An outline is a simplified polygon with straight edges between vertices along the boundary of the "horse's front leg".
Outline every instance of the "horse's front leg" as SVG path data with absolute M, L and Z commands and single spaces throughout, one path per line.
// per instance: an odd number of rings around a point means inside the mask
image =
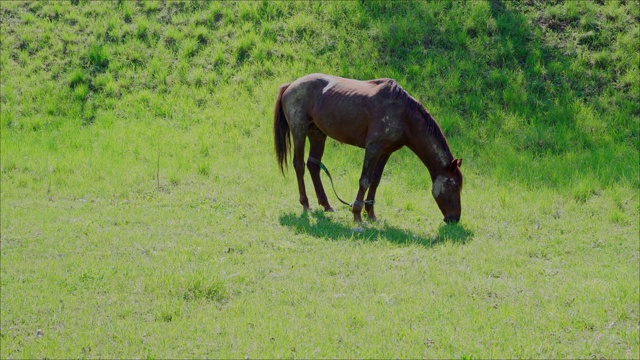
M 355 222 L 362 222 L 361 213 L 364 206 L 364 197 L 366 192 L 369 188 L 373 179 L 373 175 L 376 165 L 382 154 L 382 148 L 379 144 L 371 143 L 366 146 L 365 155 L 361 176 L 359 182 L 359 189 L 354 202 L 352 205 L 352 214 L 353 212 Z
M 367 198 L 365 202 L 365 210 L 370 221 L 376 221 L 377 219 L 374 210 L 375 197 L 377 188 L 380 182 L 383 171 L 386 164 L 391 154 L 389 153 L 383 153 L 380 157 L 377 163 L 374 171 L 370 187 L 367 193 Z

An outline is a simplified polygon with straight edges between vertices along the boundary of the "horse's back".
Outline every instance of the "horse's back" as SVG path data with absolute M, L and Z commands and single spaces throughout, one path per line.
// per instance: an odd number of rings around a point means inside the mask
M 388 122 L 383 126 L 389 127 L 388 119 L 398 119 L 404 110 L 402 103 L 397 101 L 399 92 L 404 92 L 393 79 L 387 78 L 368 80 L 363 81 L 316 73 L 304 76 L 292 82 L 283 95 L 283 104 L 290 122 L 306 124 L 310 121 L 327 135 L 339 141 L 364 148 L 368 136 L 380 126 L 382 121 Z
M 317 99 L 313 109 L 315 115 L 320 116 L 326 115 L 336 118 L 342 118 L 346 121 L 375 121 L 377 117 L 382 117 L 403 111 L 403 104 L 398 99 L 397 93 L 403 91 L 393 79 L 386 78 L 363 81 L 336 77 L 325 77 L 327 81 Z
M 288 90 L 293 93 L 303 92 L 306 93 L 312 92 L 319 96 L 329 94 L 347 96 L 371 96 L 379 93 L 385 89 L 395 89 L 400 88 L 396 81 L 390 78 L 384 78 L 368 80 L 357 80 L 319 73 L 313 73 L 299 78 L 291 83 Z

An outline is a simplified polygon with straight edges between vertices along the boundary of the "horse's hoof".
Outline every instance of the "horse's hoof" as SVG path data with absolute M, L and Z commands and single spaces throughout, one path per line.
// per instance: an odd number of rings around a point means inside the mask
M 371 222 L 377 222 L 378 220 L 378 218 L 374 216 L 370 217 L 368 217 L 368 221 Z
M 335 212 L 335 211 L 332 207 L 328 206 L 330 207 L 325 207 L 325 212 Z

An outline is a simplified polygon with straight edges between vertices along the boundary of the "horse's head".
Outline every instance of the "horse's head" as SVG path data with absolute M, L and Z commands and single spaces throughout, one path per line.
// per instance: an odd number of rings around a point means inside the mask
M 433 181 L 432 192 L 437 204 L 444 216 L 445 223 L 456 223 L 460 220 L 461 212 L 461 199 L 460 195 L 463 183 L 463 179 L 460 167 L 463 159 L 454 159 L 450 164 L 442 173 L 437 175 Z

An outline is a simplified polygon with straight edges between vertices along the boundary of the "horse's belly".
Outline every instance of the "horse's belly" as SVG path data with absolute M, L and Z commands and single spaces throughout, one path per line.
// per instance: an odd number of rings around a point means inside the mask
M 359 147 L 364 148 L 366 144 L 366 136 L 367 138 L 368 127 L 366 123 L 352 118 L 322 118 L 313 118 L 314 124 L 326 135 L 340 142 Z

